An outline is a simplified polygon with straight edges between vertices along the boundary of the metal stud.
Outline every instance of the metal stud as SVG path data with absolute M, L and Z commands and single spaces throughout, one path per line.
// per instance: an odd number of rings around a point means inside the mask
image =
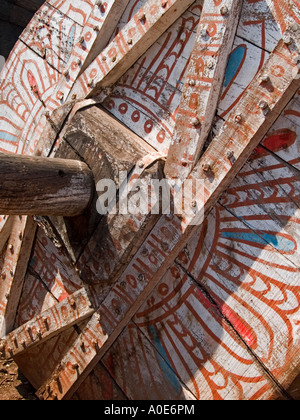
M 92 88 L 94 85 L 94 79 L 90 79 L 88 82 L 88 86 Z
M 222 16 L 226 16 L 228 14 L 229 10 L 227 6 L 222 6 L 220 10 L 220 12 Z
M 205 37 L 209 36 L 207 29 L 202 29 L 201 32 L 201 37 L 203 38 L 207 38 Z
M 204 164 L 202 166 L 203 171 L 206 173 L 210 172 L 212 168 L 210 164 L 208 163 Z
M 192 208 L 196 208 L 197 207 L 197 203 L 195 200 L 191 202 L 191 206 Z
M 140 21 L 145 21 L 146 19 L 146 14 L 144 12 L 140 12 L 138 17 Z
M 261 102 L 260 100 L 259 107 L 260 109 L 264 110 L 268 109 L 268 103 L 266 101 L 262 100 Z
M 235 120 L 237 123 L 241 123 L 243 121 L 243 117 L 242 114 L 238 114 L 235 116 Z
M 199 127 L 201 124 L 200 120 L 196 117 L 192 119 L 192 125 L 195 127 Z
M 269 75 L 265 74 L 260 78 L 260 84 L 267 83 L 271 80 L 270 79 Z
M 284 34 L 283 37 L 283 41 L 286 45 L 290 45 L 292 43 L 292 39 L 290 35 L 288 34 Z

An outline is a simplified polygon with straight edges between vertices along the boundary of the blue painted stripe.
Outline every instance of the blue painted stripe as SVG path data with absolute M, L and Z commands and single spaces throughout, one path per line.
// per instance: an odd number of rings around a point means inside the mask
M 149 325 L 149 331 L 154 344 L 159 353 L 163 356 L 162 357 L 159 355 L 157 356 L 159 364 L 165 376 L 168 381 L 176 391 L 179 395 L 181 391 L 181 384 L 180 384 L 178 379 L 168 363 L 167 364 L 166 359 L 169 363 L 168 357 L 163 346 L 159 337 L 159 333 L 153 325 Z
M 3 131 L 0 131 L 0 140 L 2 140 L 16 143 L 17 141 L 18 143 L 19 137 L 15 135 L 13 135 L 11 134 Z
M 76 25 L 74 24 L 71 28 L 69 35 L 69 37 L 67 43 L 67 51 L 65 57 L 65 62 L 68 62 L 71 55 L 72 50 L 74 42 L 75 37 Z
M 270 244 L 280 251 L 289 252 L 293 251 L 295 248 L 294 242 L 280 235 L 268 234 L 263 232 L 259 235 L 252 232 L 222 232 L 221 236 L 224 238 L 239 240 L 250 242 L 257 244 L 262 245 Z
M 247 50 L 246 46 L 239 46 L 230 55 L 226 70 L 225 77 L 224 85 L 225 89 L 231 82 L 237 74 L 241 64 L 245 56 Z

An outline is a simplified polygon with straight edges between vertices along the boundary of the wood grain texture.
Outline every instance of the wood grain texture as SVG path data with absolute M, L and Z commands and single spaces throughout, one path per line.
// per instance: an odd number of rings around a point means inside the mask
M 13 217 L 6 216 L 2 216 L 1 218 L 0 227 L 0 253 L 1 253 L 10 235 L 11 230 L 13 221 Z
M 68 352 L 65 356 L 65 361 L 73 360 L 75 353 L 82 356 L 81 375 L 80 379 L 69 376 L 65 369 L 57 368 L 45 386 L 39 390 L 39 396 L 52 399 L 48 389 L 54 390 L 59 399 L 69 397 L 94 367 L 143 303 L 168 269 L 178 254 L 184 247 L 195 230 L 195 222 L 202 223 L 225 190 L 242 167 L 254 149 L 258 144 L 296 92 L 300 85 L 298 74 L 298 69 L 292 58 L 292 53 L 299 50 L 298 37 L 293 36 L 293 46 L 287 47 L 284 42 L 280 41 L 263 69 L 267 74 L 272 74 L 272 68 L 281 62 L 284 69 L 284 73 L 281 78 L 275 75 L 272 79 L 273 91 L 264 93 L 265 103 L 261 107 L 261 73 L 256 77 L 244 94 L 240 102 L 238 112 L 242 113 L 242 120 L 236 121 L 236 113 L 231 114 L 226 122 L 222 131 L 213 141 L 190 176 L 190 179 L 203 179 L 204 189 L 204 195 L 195 208 L 193 215 L 185 215 L 180 219 L 175 216 L 161 218 L 108 296 L 100 307 L 99 314 L 104 314 L 101 323 L 95 314 L 75 344 L 72 352 Z M 122 283 L 126 284 L 130 277 L 131 286 L 123 298 L 118 289 Z M 153 247 L 156 242 L 165 244 L 163 250 L 156 252 L 154 260 L 149 258 L 153 251 Z M 82 340 L 93 345 L 91 353 L 82 355 Z M 209 165 L 209 173 L 203 176 L 203 165 Z M 57 376 L 61 378 L 61 388 L 57 389 L 56 380 Z M 113 309 L 112 313 L 109 308 Z
M 21 216 L 16 216 L 14 220 L 8 246 L 5 255 L 2 267 L 0 295 L 0 332 L 1 336 L 8 334 L 13 328 L 25 277 L 35 235 L 36 227 L 35 223 L 31 217 Z
M 82 213 L 91 201 L 94 186 L 92 173 L 86 165 L 79 161 L 74 161 L 62 159 L 53 159 L 37 157 L 10 155 L 0 154 L 0 173 L 1 197 L 0 212 L 4 214 L 47 215 L 61 215 L 74 216 Z
M 192 170 L 199 158 L 201 152 L 211 130 L 215 115 L 223 83 L 229 55 L 232 49 L 233 42 L 240 19 L 240 15 L 242 8 L 242 1 L 236 1 L 226 2 L 226 6 L 221 4 L 213 4 L 209 1 L 204 2 L 195 42 L 189 64 L 179 107 L 177 112 L 175 128 L 165 168 L 165 172 L 168 177 L 184 180 Z
M 86 70 L 79 78 L 70 94 L 76 94 L 78 98 L 96 95 L 101 89 L 112 85 L 117 82 L 120 78 L 146 51 L 165 31 L 193 2 L 193 0 L 169 0 L 163 3 L 157 0 L 148 0 L 140 10 L 108 46 Z
M 12 332 L 0 341 L 0 346 L 2 353 L 8 357 L 14 357 L 37 345 L 39 345 L 64 331 L 74 325 L 93 315 L 94 310 L 87 293 L 85 289 L 81 289 L 68 297 L 68 298 L 47 310 Z

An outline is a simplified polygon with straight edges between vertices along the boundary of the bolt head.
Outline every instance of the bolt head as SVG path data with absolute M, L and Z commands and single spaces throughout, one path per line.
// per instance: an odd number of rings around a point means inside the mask
M 229 12 L 229 10 L 227 6 L 222 6 L 220 10 L 220 12 L 222 16 L 226 16 Z
M 269 75 L 265 74 L 266 75 L 262 75 L 261 79 L 260 77 L 260 82 L 261 84 L 266 83 L 267 83 L 271 80 L 270 79 Z
M 211 69 L 214 67 L 214 61 L 213 60 L 209 60 L 207 64 L 207 66 L 210 70 Z
M 205 38 L 209 35 L 207 29 L 202 29 L 201 32 L 201 37 L 204 38 Z
M 202 124 L 201 123 L 197 117 L 196 117 L 192 119 L 192 124 L 194 127 L 198 127 Z
M 211 165 L 208 163 L 204 164 L 202 166 L 204 172 L 207 173 L 211 171 Z
M 283 38 L 283 42 L 287 45 L 290 45 L 292 43 L 292 39 L 290 35 L 288 34 L 284 34 Z
M 138 16 L 139 20 L 141 21 L 145 21 L 146 19 L 146 14 L 144 12 L 140 12 Z
M 237 123 L 241 123 L 243 121 L 243 117 L 242 114 L 238 114 L 235 116 L 235 120 Z
M 266 101 L 262 100 L 261 102 L 260 100 L 259 107 L 260 109 L 265 110 L 268 108 L 268 103 Z

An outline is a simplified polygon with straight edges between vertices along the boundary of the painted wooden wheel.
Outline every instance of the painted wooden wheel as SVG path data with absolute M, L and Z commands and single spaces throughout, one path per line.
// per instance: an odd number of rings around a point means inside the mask
M 7 357 L 13 357 L 41 399 L 262 399 L 291 398 L 288 388 L 299 373 L 300 318 L 299 233 L 300 108 L 299 101 L 300 6 L 296 0 L 106 0 L 51 0 L 44 4 L 21 35 L 2 72 L 0 90 L 0 151 L 6 153 L 83 160 L 91 169 L 98 182 L 111 159 L 120 159 L 118 169 L 126 169 L 137 178 L 156 176 L 164 165 L 164 174 L 170 180 L 180 180 L 183 188 L 190 181 L 202 180 L 203 194 L 195 203 L 191 197 L 181 215 L 161 215 L 155 218 L 141 215 L 110 215 L 100 220 L 91 209 L 75 219 L 59 217 L 4 216 L 0 217 L 0 301 L 1 351 Z

